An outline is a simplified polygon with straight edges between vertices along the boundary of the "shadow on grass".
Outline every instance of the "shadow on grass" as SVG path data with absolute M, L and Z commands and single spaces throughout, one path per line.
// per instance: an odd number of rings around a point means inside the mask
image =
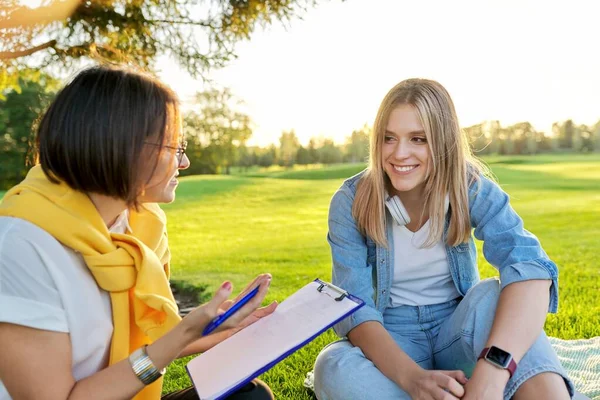
M 200 304 L 203 304 L 211 299 L 211 294 L 207 292 L 208 284 L 194 285 L 183 280 L 171 280 L 170 283 L 172 292 L 176 300 L 181 317 L 185 315 Z

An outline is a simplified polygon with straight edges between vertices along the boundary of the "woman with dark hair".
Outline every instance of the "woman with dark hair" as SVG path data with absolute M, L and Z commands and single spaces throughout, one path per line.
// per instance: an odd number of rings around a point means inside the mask
M 213 334 L 203 337 L 202 332 L 207 323 L 231 305 L 232 283 L 225 281 L 210 302 L 200 306 L 181 320 L 168 282 L 170 255 L 167 240 L 165 214 L 157 204 L 174 201 L 179 171 L 189 166 L 181 133 L 178 99 L 171 90 L 152 77 L 121 68 L 95 67 L 79 73 L 57 96 L 41 120 L 36 139 L 40 164 L 31 169 L 24 181 L 7 192 L 0 207 L 0 368 L 0 399 L 160 399 L 163 369 L 175 358 L 204 351 L 256 320 L 273 312 L 277 304 L 258 309 L 267 292 L 272 277 L 268 274 L 259 275 L 239 296 L 259 285 L 259 293 Z M 260 381 L 254 381 L 233 395 L 230 399 L 272 399 L 270 389 Z M 193 388 L 164 396 L 169 399 L 197 399 Z

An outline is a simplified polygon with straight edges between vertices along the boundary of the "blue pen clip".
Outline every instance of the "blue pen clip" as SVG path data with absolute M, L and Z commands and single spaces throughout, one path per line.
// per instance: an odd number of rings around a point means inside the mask
M 237 302 L 232 305 L 226 312 L 216 317 L 207 325 L 203 331 L 203 337 L 211 333 L 222 324 L 231 316 L 251 300 L 258 292 L 260 286 L 258 286 L 248 293 L 241 299 Z

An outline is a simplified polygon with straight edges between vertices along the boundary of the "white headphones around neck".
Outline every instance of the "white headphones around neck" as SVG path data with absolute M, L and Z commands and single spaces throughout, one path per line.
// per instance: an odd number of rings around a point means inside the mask
M 397 224 L 401 226 L 404 226 L 410 223 L 411 220 L 407 211 L 398 196 L 386 196 L 385 204 L 392 217 Z

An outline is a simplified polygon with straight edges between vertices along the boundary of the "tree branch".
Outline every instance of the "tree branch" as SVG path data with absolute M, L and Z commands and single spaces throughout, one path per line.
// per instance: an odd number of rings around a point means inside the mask
M 201 26 L 215 29 L 215 26 L 213 25 L 209 22 L 195 21 L 189 20 L 188 21 L 184 20 L 160 20 L 148 19 L 145 21 L 152 23 L 176 24 L 188 25 Z
M 25 50 L 10 52 L 0 52 L 0 60 L 8 59 L 12 59 L 21 57 L 28 56 L 42 50 L 56 46 L 57 40 L 52 40 L 45 43 Z

